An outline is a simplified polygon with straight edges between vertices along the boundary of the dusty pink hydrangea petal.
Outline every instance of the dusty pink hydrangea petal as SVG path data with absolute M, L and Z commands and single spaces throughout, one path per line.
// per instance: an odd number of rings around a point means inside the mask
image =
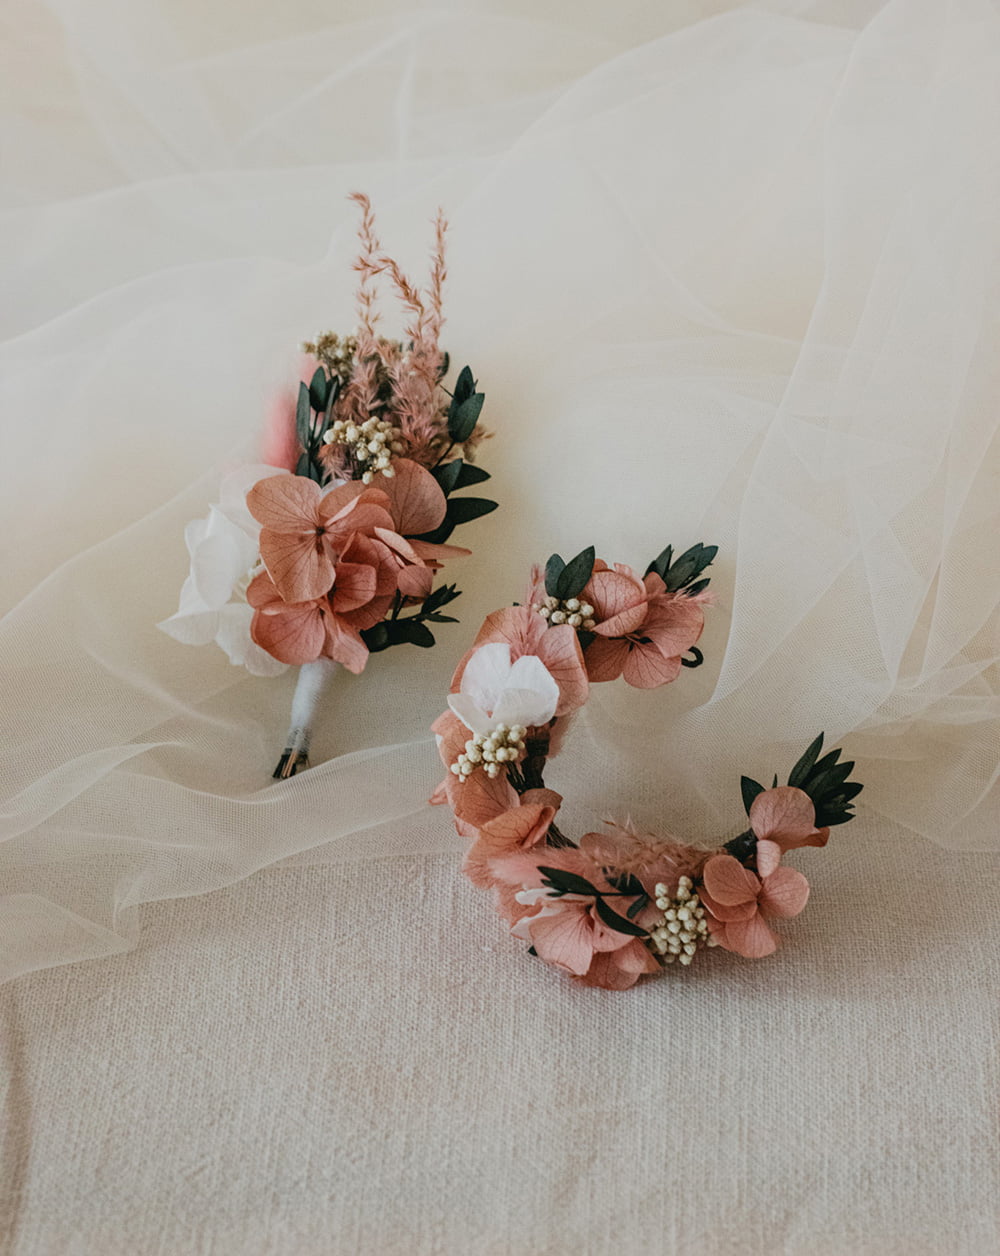
M 389 509 L 395 524 L 395 528 L 402 536 L 417 536 L 437 528 L 445 517 L 447 502 L 441 487 L 427 469 L 410 459 L 398 458 L 393 461 L 392 468 L 395 473 L 391 480 L 379 475 L 374 483 L 389 497 Z
M 354 610 L 368 603 L 375 595 L 377 583 L 377 574 L 375 568 L 369 565 L 347 562 L 341 562 L 336 565 L 333 593 L 333 605 L 336 612 L 344 612 Z
M 251 636 L 255 643 L 281 662 L 298 665 L 315 661 L 323 654 L 326 638 L 323 614 L 316 602 L 296 604 L 274 603 L 257 611 L 251 623 Z
M 766 878 L 772 875 L 780 865 L 782 853 L 781 848 L 777 843 L 764 839 L 758 839 L 756 846 L 756 859 L 757 873 L 760 878 Z
M 356 628 L 348 626 L 337 616 L 331 614 L 325 619 L 326 639 L 324 654 L 338 662 L 348 670 L 355 674 L 360 674 L 366 665 L 369 656 L 369 652 Z
M 703 870 L 703 882 L 710 897 L 723 906 L 735 906 L 749 902 L 755 903 L 760 887 L 760 880 L 734 857 L 727 854 L 715 855 L 707 861 Z
M 650 645 L 637 645 L 629 651 L 625 659 L 622 674 L 626 682 L 636 688 L 651 689 L 673 681 L 679 674 L 682 664 L 679 656 L 666 657 L 654 643 Z
M 746 921 L 739 921 L 726 924 L 722 944 L 734 952 L 748 958 L 761 958 L 774 952 L 777 948 L 777 938 L 758 913 Z
M 382 495 L 367 491 L 350 501 L 334 513 L 323 514 L 326 498 L 320 505 L 321 519 L 329 535 L 336 538 L 342 548 L 354 533 L 361 533 L 371 535 L 379 529 L 392 530 L 392 517 L 385 505 L 378 500 Z
M 767 915 L 785 918 L 793 917 L 799 914 L 805 906 L 809 896 L 809 885 L 803 874 L 797 870 L 789 867 L 781 867 L 764 879 L 758 902 L 759 909 Z
M 393 595 L 378 595 L 369 602 L 357 609 L 340 613 L 339 616 L 344 623 L 359 632 L 374 626 L 386 617 L 392 605 Z M 336 586 L 331 597 L 331 604 L 336 608 Z
M 527 790 L 521 797 L 522 805 L 534 805 L 550 807 L 555 814 L 560 807 L 564 797 L 553 790 L 543 787 Z
M 704 627 L 704 613 L 702 605 L 684 596 L 672 596 L 650 604 L 649 612 L 642 626 L 642 636 L 648 636 L 664 656 L 680 656 L 689 650 L 698 640 Z
M 563 717 L 583 706 L 589 697 L 589 683 L 576 630 L 568 625 L 560 625 L 545 630 L 538 647 L 538 656 L 559 687 L 560 695 L 555 717 Z
M 401 568 L 398 574 L 398 587 L 401 594 L 406 597 L 423 600 L 430 594 L 433 585 L 434 573 L 431 569 L 421 566 L 408 565 Z
M 532 847 L 543 841 L 554 814 L 552 807 L 523 805 L 512 808 L 491 820 L 480 830 L 478 837 L 466 855 L 462 869 L 475 884 L 485 888 L 494 884 L 494 879 L 489 870 L 489 859 Z
M 261 557 L 283 599 L 288 602 L 302 602 L 324 596 L 332 586 L 334 577 L 334 558 L 322 535 L 299 535 L 262 529 L 259 542 Z
M 732 921 L 747 920 L 753 917 L 757 912 L 757 906 L 755 900 L 732 905 L 725 905 L 712 898 L 703 887 L 700 896 L 703 904 L 709 913 L 716 919 L 721 922 L 727 923 Z
M 815 825 L 815 807 L 808 795 L 802 790 L 789 786 L 778 786 L 759 793 L 751 806 L 749 816 L 751 827 L 758 838 L 768 839 L 778 844 L 783 852 L 804 846 L 825 846 L 829 836 L 829 828 L 817 829 Z
M 629 653 L 629 642 L 623 639 L 606 639 L 597 637 L 593 640 L 584 654 L 584 659 L 588 676 L 592 683 L 601 683 L 617 679 L 621 674 Z
M 642 975 L 655 973 L 660 969 L 656 960 L 639 939 L 632 939 L 629 945 L 612 952 L 596 952 L 587 973 L 578 979 L 584 985 L 606 989 L 621 990 L 631 988 Z
M 594 607 L 596 624 L 594 631 L 601 636 L 610 637 L 624 636 L 637 630 L 646 618 L 647 596 L 642 582 L 630 569 L 620 566 L 617 570 L 595 570 L 580 598 Z
M 320 487 L 308 477 L 293 476 L 269 476 L 257 482 L 247 493 L 246 504 L 252 516 L 265 528 L 288 532 L 308 530 L 315 525 L 318 505 L 322 495 Z
M 583 976 L 590 967 L 594 952 L 591 924 L 584 904 L 570 903 L 563 901 L 563 908 L 554 915 L 541 917 L 532 920 L 531 927 L 532 944 L 540 958 L 577 976 Z
M 436 569 L 452 558 L 469 556 L 472 551 L 460 546 L 427 542 L 416 537 L 408 538 L 412 551 L 424 562 Z

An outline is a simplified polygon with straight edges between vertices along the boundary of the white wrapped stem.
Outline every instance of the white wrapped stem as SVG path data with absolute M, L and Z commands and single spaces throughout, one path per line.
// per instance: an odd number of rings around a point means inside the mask
M 320 702 L 338 666 L 335 661 L 322 658 L 300 667 L 292 704 L 291 721 L 284 751 L 273 774 L 276 779 L 286 779 L 309 766 L 308 752 L 314 720 Z

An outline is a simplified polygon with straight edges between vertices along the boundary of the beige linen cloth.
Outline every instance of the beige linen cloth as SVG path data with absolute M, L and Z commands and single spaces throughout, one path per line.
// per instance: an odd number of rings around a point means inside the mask
M 0 1000 L 3 1101 L 0 1251 L 12 1253 L 606 1253 L 980 1253 L 1000 1251 L 997 1084 L 1000 413 L 1000 12 L 994 0 L 795 0 L 521 4 L 511 0 L 238 6 L 226 0 L 16 0 L 3 12 L 0 369 L 3 507 Z M 847 748 L 867 786 L 859 819 L 796 860 L 815 890 L 775 958 L 754 963 L 719 954 L 627 994 L 582 990 L 528 958 L 457 871 L 460 848 L 446 813 L 425 804 L 440 771 L 427 729 L 481 615 L 518 597 L 530 562 L 596 542 L 606 558 L 642 566 L 666 541 L 720 543 L 703 667 L 660 693 L 597 688 L 552 775 L 574 832 L 614 815 L 711 842 L 739 825 L 739 774 L 783 773 L 819 728 Z M 459 615 L 434 652 L 390 651 L 359 678 L 338 677 L 316 736 L 317 766 L 296 781 L 270 783 L 295 677 L 247 677 L 214 647 L 186 648 L 159 632 L 187 571 L 182 529 L 216 500 L 221 472 L 252 459 L 265 400 L 294 374 L 298 340 L 351 325 L 352 189 L 371 193 L 386 244 L 419 273 L 437 204 L 453 218 L 447 345 L 480 376 L 495 437 L 482 452 L 502 509 L 468 529 Z

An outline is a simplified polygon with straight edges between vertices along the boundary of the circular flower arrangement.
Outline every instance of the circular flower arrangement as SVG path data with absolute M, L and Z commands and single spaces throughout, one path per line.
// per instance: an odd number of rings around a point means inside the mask
M 854 762 L 840 762 L 840 749 L 823 754 L 821 733 L 796 763 L 785 785 L 764 786 L 744 776 L 741 783 L 749 827 L 713 850 L 637 831 L 630 823 L 611 823 L 574 841 L 556 823 L 562 799 L 543 779 L 548 759 L 559 752 L 567 721 L 588 700 L 590 684 L 622 678 L 634 687 L 656 688 L 704 661 L 696 645 L 702 631 L 709 579 L 702 575 L 718 550 L 698 544 L 676 558 L 669 545 L 641 576 L 624 564 L 607 565 L 590 548 L 567 563 L 554 554 L 543 571 L 536 567 L 525 603 L 491 613 L 454 674 L 448 708 L 433 726 L 447 774 L 433 801 L 449 802 L 459 832 L 471 842 L 462 868 L 475 885 L 490 890 L 513 936 L 529 944 L 529 952 L 587 985 L 622 990 L 669 965 L 688 966 L 713 946 L 750 958 L 766 957 L 779 945 L 771 922 L 800 914 L 810 891 L 803 873 L 781 862 L 790 849 L 827 844 L 830 827 L 850 820 L 861 785 L 849 779 Z

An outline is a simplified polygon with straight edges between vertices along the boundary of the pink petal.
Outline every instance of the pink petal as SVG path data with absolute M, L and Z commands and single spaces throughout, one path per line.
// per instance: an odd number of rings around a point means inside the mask
M 777 949 L 777 938 L 758 913 L 751 920 L 728 923 L 725 927 L 725 943 L 731 951 L 749 958 L 759 958 L 772 953 Z
M 369 656 L 369 651 L 356 629 L 343 623 L 340 617 L 332 613 L 326 616 L 324 655 L 340 663 L 354 674 L 359 674 L 363 671 Z
M 296 429 L 296 399 L 291 393 L 283 393 L 272 400 L 267 410 L 261 441 L 261 460 L 267 464 L 294 472 L 301 450 Z
M 725 854 L 714 856 L 707 861 L 703 870 L 703 882 L 710 896 L 722 906 L 735 906 L 749 902 L 755 902 L 760 888 L 760 881 L 733 856 Z
M 750 919 L 757 911 L 757 905 L 756 900 L 750 900 L 734 905 L 725 905 L 712 898 L 703 885 L 699 891 L 699 896 L 706 909 L 715 920 L 727 923 L 733 921 Z
M 558 811 L 563 800 L 563 796 L 553 790 L 544 787 L 526 790 L 521 796 L 522 805 L 535 805 L 552 808 L 554 814 Z
M 652 689 L 673 681 L 680 672 L 682 664 L 678 656 L 666 657 L 656 644 L 640 644 L 634 646 L 625 657 L 622 675 L 626 682 L 634 687 L 645 689 Z
M 450 779 L 447 783 L 451 805 L 456 818 L 479 829 L 491 820 L 517 804 L 518 796 L 503 773 L 494 778 L 489 777 L 483 770 L 477 770 L 462 782 L 449 770 Z M 464 738 L 459 749 L 464 749 Z
M 538 646 L 537 655 L 559 687 L 560 694 L 555 714 L 558 718 L 578 709 L 585 704 L 589 695 L 589 683 L 577 632 L 568 625 L 560 625 L 552 628 L 545 629 Z
M 757 873 L 760 878 L 768 877 L 774 873 L 780 865 L 782 854 L 781 847 L 773 841 L 758 839 L 756 847 L 756 861 Z
M 593 684 L 613 680 L 620 676 L 629 652 L 629 643 L 623 639 L 606 639 L 597 637 L 591 642 L 584 654 L 584 661 L 589 679 Z
M 774 839 L 785 851 L 801 844 L 824 844 L 823 842 L 807 843 L 801 840 L 821 833 L 815 827 L 815 808 L 809 796 L 802 790 L 786 785 L 765 790 L 758 794 L 751 806 L 749 816 L 751 826 L 757 837 Z
M 389 498 L 389 509 L 394 521 L 395 530 L 404 536 L 416 536 L 431 531 L 440 525 L 445 516 L 447 505 L 444 493 L 435 479 L 424 467 L 409 459 L 401 458 L 393 460 L 394 475 L 390 480 L 380 475 L 375 483 Z
M 488 822 L 481 830 L 484 842 L 491 848 L 493 854 L 498 855 L 515 848 L 534 846 L 543 840 L 555 813 L 551 807 L 534 805 L 519 805 Z
M 247 602 L 251 607 L 258 608 L 282 601 L 271 578 L 266 571 L 262 571 L 249 584 L 246 594 Z
M 694 645 L 700 637 L 704 624 L 704 611 L 701 604 L 683 596 L 675 596 L 651 602 L 649 613 L 642 627 L 642 634 L 649 637 L 663 655 L 669 657 L 682 655 Z
M 378 595 L 369 602 L 355 610 L 344 612 L 338 612 L 342 621 L 354 629 L 362 631 L 373 626 L 385 618 L 390 609 L 393 599 L 393 594 Z
M 566 903 L 557 914 L 532 920 L 530 928 L 532 943 L 539 956 L 547 962 L 580 976 L 587 972 L 594 954 L 593 939 L 585 903 Z
M 314 661 L 321 656 L 325 639 L 323 616 L 315 603 L 257 610 L 251 624 L 251 637 L 259 646 L 281 662 L 298 665 Z
M 332 489 L 324 490 L 317 512 L 324 521 L 328 521 L 343 511 L 354 500 L 363 495 L 369 500 L 373 500 L 387 509 L 389 500 L 381 493 L 372 498 L 371 490 L 360 481 L 349 481 Z
M 659 967 L 652 955 L 636 938 L 632 945 L 613 952 L 596 953 L 586 974 L 578 979 L 581 984 L 602 989 L 619 990 L 632 988 L 642 974 L 657 972 Z
M 437 544 L 423 541 L 416 537 L 409 538 L 409 543 L 417 557 L 428 564 L 436 566 L 442 565 L 451 558 L 469 556 L 472 551 L 463 547 L 447 544 Z
M 264 527 L 279 532 L 311 532 L 315 530 L 318 520 L 317 510 L 321 496 L 320 486 L 306 476 L 268 476 L 257 482 L 247 494 L 246 502 L 251 515 Z
M 265 527 L 261 532 L 259 541 L 261 557 L 281 597 L 288 603 L 309 601 L 323 596 L 331 589 L 334 578 L 334 563 L 325 537 L 314 530 L 308 534 L 273 531 Z M 273 481 L 289 482 L 293 477 L 275 477 Z
M 593 605 L 597 622 L 595 632 L 606 637 L 624 636 L 638 629 L 645 619 L 647 610 L 645 589 L 637 579 L 615 571 L 595 571 L 580 598 Z
M 403 566 L 398 573 L 398 590 L 406 597 L 416 598 L 423 600 L 431 591 L 435 574 L 431 569 L 421 566 Z
M 347 562 L 341 562 L 336 565 L 334 586 L 331 599 L 335 612 L 339 613 L 354 610 L 368 603 L 375 595 L 377 579 L 375 569 L 369 565 Z
M 758 899 L 758 906 L 766 915 L 787 918 L 796 916 L 804 909 L 809 896 L 809 885 L 803 874 L 797 870 L 789 867 L 782 867 L 764 879 L 762 890 Z

